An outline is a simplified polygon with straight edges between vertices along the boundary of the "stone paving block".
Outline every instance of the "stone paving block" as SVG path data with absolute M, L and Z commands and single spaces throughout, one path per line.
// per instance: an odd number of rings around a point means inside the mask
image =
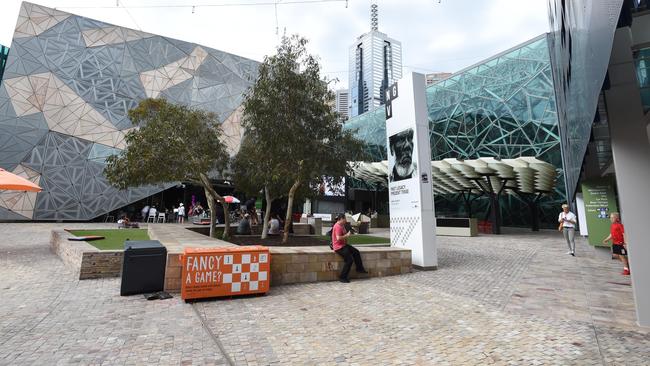
M 292 254 L 291 257 L 291 263 L 307 263 L 309 259 L 308 255 L 296 254 Z
M 367 253 L 363 252 L 361 253 L 363 261 L 371 261 L 380 259 L 380 254 L 378 253 Z
M 391 267 L 391 261 L 387 259 L 382 259 L 378 261 L 376 267 L 381 269 L 385 269 Z
M 300 273 L 299 280 L 301 282 L 316 282 L 317 280 L 317 272 L 313 271 L 315 272 L 304 272 Z
M 277 254 L 271 257 L 271 264 L 274 265 L 285 263 L 291 263 L 292 259 L 291 255 L 285 254 L 281 255 Z
M 317 273 L 317 280 L 320 281 L 332 281 L 337 279 L 337 275 L 336 272 L 328 271 L 325 272 L 323 271 Z
M 286 272 L 291 273 L 297 273 L 304 272 L 305 270 L 305 264 L 301 263 L 288 263 L 286 266 Z
M 400 259 L 401 257 L 401 253 L 399 252 L 391 252 L 387 253 L 387 258 L 390 259 Z

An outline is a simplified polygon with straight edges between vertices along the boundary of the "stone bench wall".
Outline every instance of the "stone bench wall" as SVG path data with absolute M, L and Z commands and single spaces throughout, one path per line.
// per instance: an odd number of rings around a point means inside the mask
M 272 286 L 288 284 L 336 280 L 344 263 L 343 259 L 326 246 L 312 246 L 310 247 L 270 247 L 271 259 L 271 274 L 270 278 Z M 72 235 L 63 230 L 53 230 L 50 243 L 52 251 L 56 253 L 71 270 L 79 274 L 79 279 L 90 279 L 120 276 L 123 258 L 123 251 L 102 251 L 85 242 L 67 241 Z M 234 246 L 234 244 L 210 238 L 179 226 L 166 225 L 162 224 L 149 226 L 149 234 L 152 240 L 160 240 L 168 249 L 165 279 L 165 290 L 174 292 L 181 291 L 181 263 L 179 257 L 183 247 L 209 247 L 214 248 Z M 364 265 L 370 274 L 357 275 L 353 266 L 351 278 L 377 277 L 402 274 L 411 272 L 411 250 L 380 246 L 357 246 L 361 253 Z
M 328 248 L 316 247 L 310 247 L 315 249 L 297 253 L 282 253 L 271 248 L 271 285 L 279 285 L 309 282 L 337 280 L 344 263 L 342 258 Z M 350 273 L 351 278 L 379 277 L 393 275 L 403 274 L 411 272 L 411 251 L 391 248 L 364 247 L 358 246 L 365 267 L 369 274 L 356 274 L 354 264 Z M 285 248 L 277 248 L 278 251 Z
M 103 251 L 98 249 L 84 241 L 69 241 L 68 238 L 74 236 L 64 230 L 53 230 L 51 235 L 50 244 L 51 250 L 60 257 L 66 266 L 72 271 L 79 274 L 79 280 L 112 277 L 119 277 L 121 272 L 123 257 L 123 251 Z
M 341 257 L 326 247 L 269 247 L 271 255 L 271 286 L 291 284 L 337 280 L 344 263 Z M 350 278 L 359 278 L 378 277 L 411 273 L 411 250 L 386 247 L 364 247 L 358 246 L 366 269 L 369 274 L 356 274 L 354 264 L 350 274 Z M 181 285 L 181 264 L 178 253 L 168 253 L 167 262 L 167 268 L 165 276 L 165 290 L 175 292 L 180 291 Z

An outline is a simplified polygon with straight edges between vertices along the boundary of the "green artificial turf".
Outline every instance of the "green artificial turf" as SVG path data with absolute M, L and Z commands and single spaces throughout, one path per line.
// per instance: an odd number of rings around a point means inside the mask
M 390 239 L 388 238 L 379 237 L 367 235 L 353 235 L 347 238 L 347 243 L 351 245 L 376 244 L 390 243 Z M 331 240 L 329 236 L 324 235 L 320 238 L 328 241 Z
M 87 236 L 91 235 L 104 236 L 106 239 L 90 241 L 88 243 L 101 250 L 124 250 L 124 241 L 128 240 L 150 240 L 146 229 L 108 229 L 106 230 L 74 230 L 69 232 L 76 236 Z

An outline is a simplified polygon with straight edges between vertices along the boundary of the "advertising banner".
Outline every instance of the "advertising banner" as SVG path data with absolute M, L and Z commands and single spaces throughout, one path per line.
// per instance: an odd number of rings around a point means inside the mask
M 618 211 L 615 198 L 613 182 L 611 179 L 597 179 L 582 182 L 582 191 L 585 209 L 586 222 L 588 229 L 588 240 L 591 245 L 599 246 L 603 246 L 602 240 L 610 233 L 610 226 L 609 213 Z
M 192 299 L 261 293 L 268 292 L 270 280 L 270 256 L 268 248 L 260 246 L 247 246 L 245 247 L 196 248 L 187 248 L 181 258 L 182 270 L 182 277 L 181 296 L 183 300 Z
M 422 268 L 437 268 L 437 262 L 433 193 L 431 179 L 431 159 L 425 89 L 425 78 L 423 74 L 408 72 L 405 76 L 386 90 L 385 100 L 389 179 L 390 230 L 391 246 L 412 249 L 412 264 Z

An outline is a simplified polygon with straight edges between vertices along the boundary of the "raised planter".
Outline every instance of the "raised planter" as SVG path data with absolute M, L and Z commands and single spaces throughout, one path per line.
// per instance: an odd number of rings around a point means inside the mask
M 269 247 L 271 255 L 271 286 L 289 284 L 336 280 L 344 263 L 341 257 L 325 246 L 285 247 Z M 120 276 L 123 258 L 123 251 L 102 251 L 85 242 L 74 242 L 66 240 L 73 235 L 63 230 L 53 230 L 50 243 L 52 249 L 70 269 L 79 274 L 79 279 L 90 279 Z M 181 283 L 181 265 L 179 257 L 185 247 L 209 247 L 234 246 L 234 244 L 205 236 L 178 225 L 152 224 L 147 228 L 151 240 L 159 240 L 168 250 L 165 278 L 165 291 L 180 291 Z M 359 250 L 369 274 L 357 275 L 353 268 L 350 277 L 377 277 L 402 274 L 411 272 L 411 250 L 384 246 L 356 246 Z
M 80 280 L 113 277 L 119 277 L 121 270 L 123 258 L 123 251 L 119 250 L 100 250 L 84 241 L 69 241 L 68 238 L 75 236 L 64 230 L 53 230 L 51 236 L 50 243 L 50 247 L 53 252 L 58 255 L 67 267 L 72 271 L 78 274 Z
M 271 286 L 299 283 L 336 280 L 339 273 L 344 263 L 341 257 L 335 253 L 326 245 L 320 246 L 288 247 L 269 247 L 271 255 Z M 168 248 L 167 267 L 165 278 L 165 291 L 180 291 L 181 283 L 181 264 L 179 257 L 185 247 L 210 247 L 233 246 L 234 244 L 217 239 L 213 239 L 181 227 L 172 225 L 157 224 L 148 226 L 148 232 L 151 239 L 158 240 Z M 356 246 L 360 251 L 365 267 L 370 273 L 358 277 L 375 277 L 402 274 L 411 272 L 411 250 L 386 246 Z M 357 275 L 353 268 L 351 272 L 352 279 Z

